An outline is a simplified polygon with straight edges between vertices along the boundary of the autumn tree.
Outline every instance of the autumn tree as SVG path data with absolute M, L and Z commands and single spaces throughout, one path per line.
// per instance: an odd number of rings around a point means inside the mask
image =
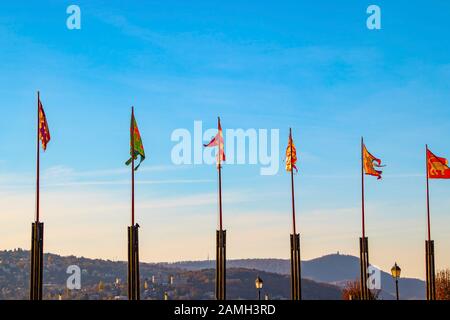
M 437 272 L 436 277 L 436 299 L 439 300 L 450 300 L 450 269 L 444 269 L 446 270 L 441 270 Z
M 360 290 L 360 282 L 358 281 L 348 281 L 342 291 L 342 296 L 343 300 L 360 300 L 361 293 Z
M 349 281 L 345 286 L 342 291 L 342 299 L 345 300 L 361 300 L 361 290 L 360 281 L 356 280 L 354 281 Z M 379 292 L 377 291 L 369 290 L 370 300 L 377 300 Z

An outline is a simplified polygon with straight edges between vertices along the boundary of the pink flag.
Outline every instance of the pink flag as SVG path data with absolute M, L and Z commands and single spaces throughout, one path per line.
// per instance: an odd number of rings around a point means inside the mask
M 218 120 L 218 132 L 217 134 L 209 143 L 204 145 L 206 147 L 212 147 L 217 146 L 219 147 L 218 156 L 218 164 L 223 161 L 225 161 L 224 144 L 223 134 L 220 122 L 220 117 Z

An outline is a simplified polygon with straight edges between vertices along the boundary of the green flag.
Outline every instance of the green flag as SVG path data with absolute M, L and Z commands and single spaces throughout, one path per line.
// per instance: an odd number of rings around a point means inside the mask
M 126 162 L 126 165 L 128 165 L 132 162 L 133 158 L 137 160 L 138 155 L 140 156 L 140 160 L 139 164 L 135 167 L 135 170 L 137 170 L 142 162 L 145 158 L 145 154 L 143 145 L 139 130 L 134 116 L 134 111 L 132 111 L 131 123 L 130 130 L 130 154 L 131 158 Z

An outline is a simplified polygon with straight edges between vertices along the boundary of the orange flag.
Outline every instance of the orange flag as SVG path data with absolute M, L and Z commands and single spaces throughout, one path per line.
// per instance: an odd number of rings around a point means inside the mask
M 290 132 L 286 154 L 286 171 L 291 172 L 294 168 L 297 172 L 298 170 L 296 166 L 297 158 L 296 149 L 293 140 L 292 135 Z
M 427 149 L 427 165 L 428 171 L 427 169 L 428 178 L 431 179 L 450 179 L 450 169 L 448 165 L 448 161 L 446 158 L 438 157 L 431 152 L 431 151 Z
M 367 149 L 365 145 L 363 145 L 363 165 L 365 174 L 368 175 L 376 176 L 378 180 L 379 179 L 383 178 L 381 177 L 382 171 L 374 169 L 377 168 L 383 167 L 381 164 L 381 160 L 373 156 Z

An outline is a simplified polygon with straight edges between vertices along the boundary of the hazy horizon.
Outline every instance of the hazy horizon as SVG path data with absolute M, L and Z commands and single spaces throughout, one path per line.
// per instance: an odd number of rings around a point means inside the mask
M 140 258 L 140 263 L 153 264 L 173 264 L 189 262 L 205 262 L 207 261 L 214 262 L 216 257 L 212 256 L 204 259 L 188 260 L 161 261 L 144 261 Z M 126 259 L 100 258 L 73 254 L 69 255 L 62 255 L 58 253 L 52 252 L 48 252 L 44 251 L 44 254 L 52 254 L 64 257 L 75 256 L 73 257 L 95 260 L 99 259 L 103 261 L 109 261 L 114 262 L 127 263 Z M 241 258 L 227 257 L 227 261 L 233 261 L 256 260 L 276 260 L 289 261 L 289 257 L 278 257 L 280 258 L 272 257 L 263 258 L 257 257 L 245 257 Z M 330 253 L 308 259 L 301 259 L 302 262 L 307 262 L 334 255 L 345 256 L 360 259 L 357 256 L 345 253 L 339 252 Z M 0 251 L 12 251 L 22 249 L 20 250 L 30 251 L 24 248 L 20 248 L 6 249 L 0 248 Z M 425 281 L 425 278 L 417 277 L 408 277 L 402 276 L 402 278 L 418 279 L 424 281 Z M 385 269 L 381 268 L 380 270 L 385 272 L 390 273 L 390 269 Z M 378 267 L 377 263 L 371 263 L 372 266 Z M 234 267 L 227 266 L 227 268 L 232 268 Z

